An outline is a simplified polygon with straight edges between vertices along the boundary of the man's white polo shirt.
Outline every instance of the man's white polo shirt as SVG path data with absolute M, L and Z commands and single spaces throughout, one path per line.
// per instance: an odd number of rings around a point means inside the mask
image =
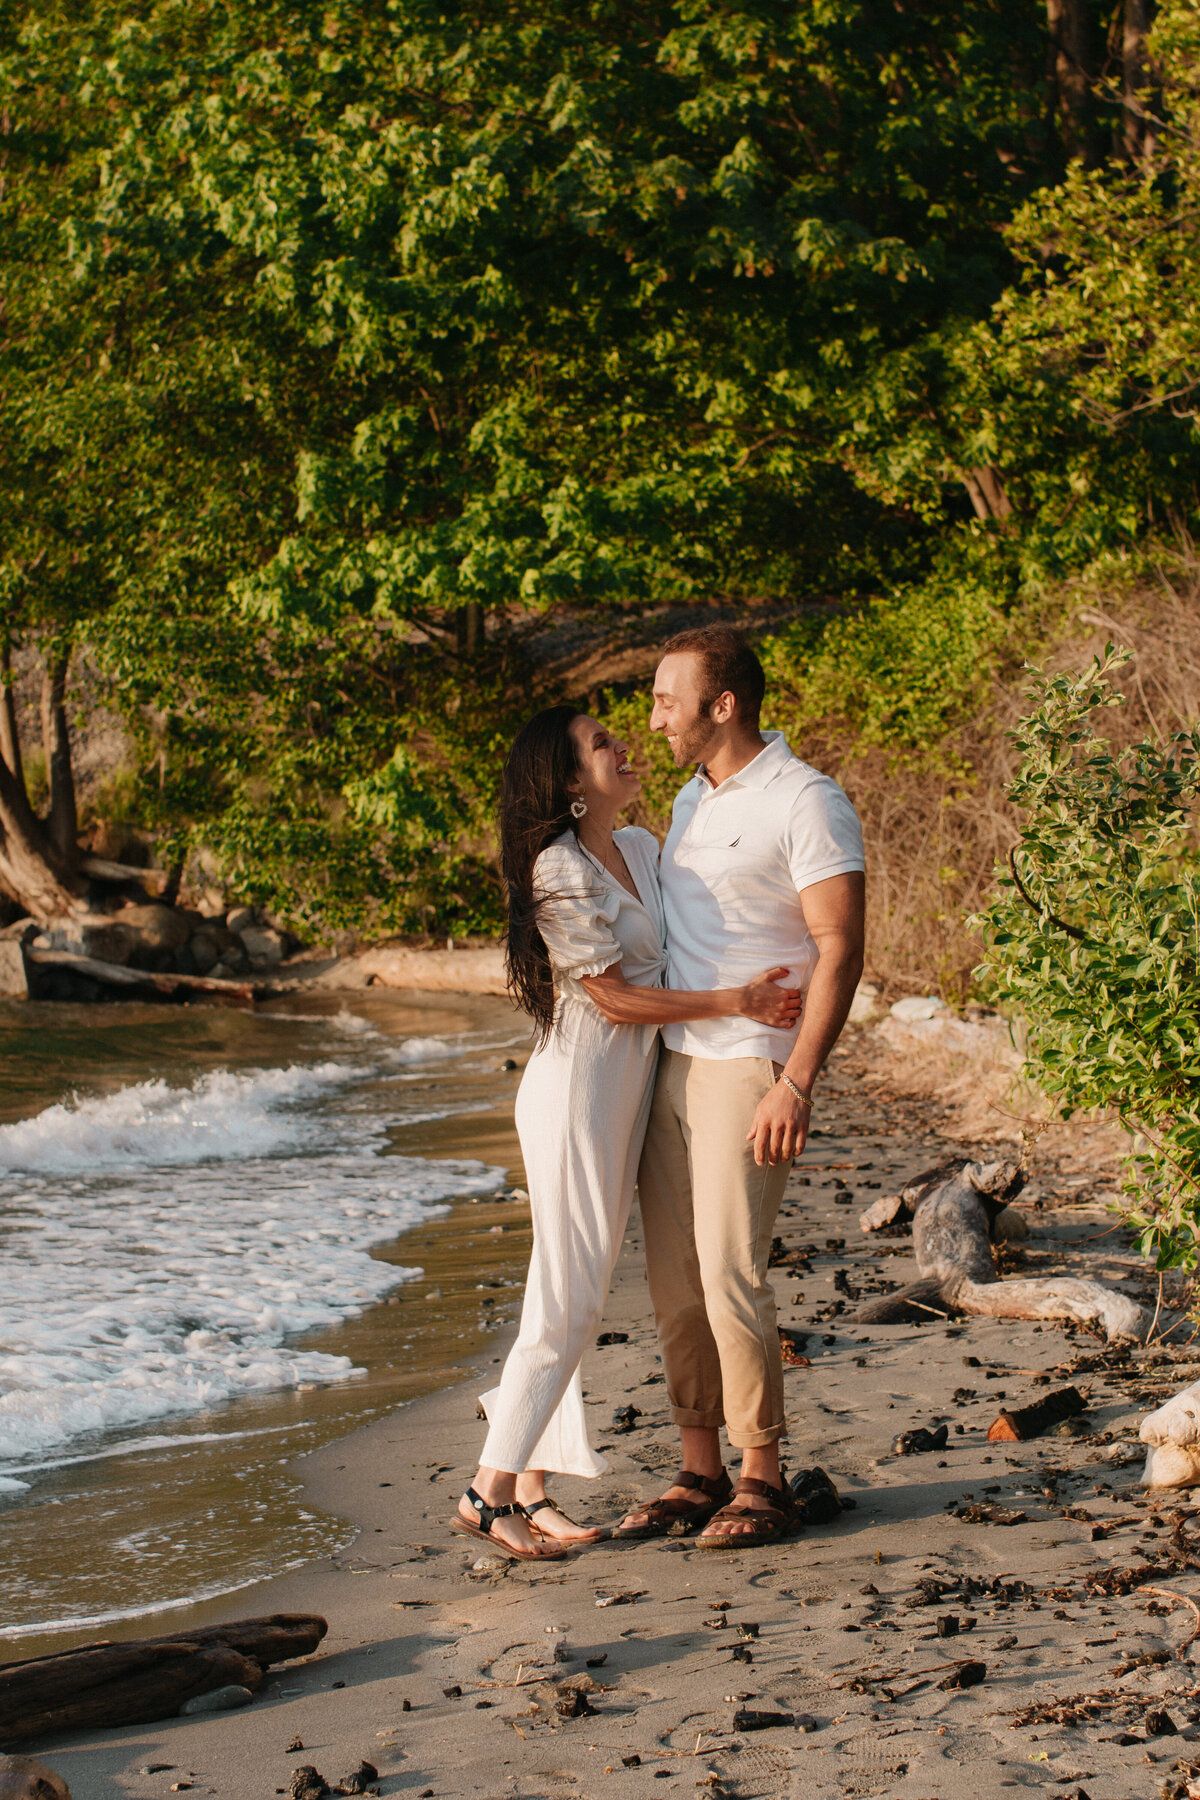
M 661 857 L 661 881 L 668 935 L 668 986 L 673 989 L 705 990 L 735 986 L 772 965 L 786 965 L 790 982 L 806 989 L 819 956 L 805 919 L 801 897 L 806 888 L 835 875 L 864 869 L 863 838 L 858 816 L 841 786 L 792 755 L 781 733 L 763 732 L 764 750 L 736 774 L 713 788 L 702 768 L 676 797 L 671 827 Z M 785 1062 L 795 1040 L 795 1031 L 772 1030 L 742 1016 L 665 1025 L 662 1038 L 670 1049 L 705 1058 L 763 1057 Z

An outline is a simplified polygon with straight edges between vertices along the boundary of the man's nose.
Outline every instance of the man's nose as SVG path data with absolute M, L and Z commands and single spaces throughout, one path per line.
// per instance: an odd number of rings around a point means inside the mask
M 662 729 L 664 722 L 661 717 L 658 705 L 655 704 L 650 715 L 649 728 L 654 731 Z

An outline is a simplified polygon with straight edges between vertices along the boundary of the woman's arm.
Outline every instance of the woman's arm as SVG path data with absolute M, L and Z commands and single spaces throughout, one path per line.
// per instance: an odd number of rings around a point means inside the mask
M 703 991 L 680 991 L 633 985 L 625 979 L 620 963 L 613 964 L 598 976 L 582 977 L 582 983 L 594 1005 L 609 1022 L 658 1024 L 743 1015 L 776 1029 L 789 1029 L 796 1024 L 803 1004 L 802 990 L 777 986 L 779 979 L 787 974 L 786 965 L 769 969 L 741 987 Z

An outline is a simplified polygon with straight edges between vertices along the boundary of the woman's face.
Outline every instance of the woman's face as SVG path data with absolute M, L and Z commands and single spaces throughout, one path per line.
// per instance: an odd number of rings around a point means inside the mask
M 572 797 L 577 793 L 591 809 L 602 812 L 623 807 L 639 793 L 642 785 L 640 777 L 631 770 L 627 745 L 615 737 L 593 718 L 581 715 L 570 722 L 569 731 L 575 750 L 578 773 L 577 782 L 571 785 Z

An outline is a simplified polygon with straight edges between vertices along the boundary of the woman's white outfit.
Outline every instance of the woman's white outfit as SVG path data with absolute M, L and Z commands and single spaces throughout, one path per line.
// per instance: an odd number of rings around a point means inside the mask
M 658 880 L 658 845 L 652 833 L 628 826 L 613 834 L 639 893 L 636 899 L 567 831 L 543 852 L 535 865 L 534 892 L 544 899 L 537 920 L 553 966 L 556 996 L 555 1025 L 547 1041 L 531 1055 L 516 1098 L 516 1124 L 524 1158 L 533 1219 L 534 1242 L 518 1338 L 506 1361 L 499 1386 L 482 1397 L 491 1426 L 481 1457 L 481 1465 L 517 1474 L 529 1467 L 582 1476 L 599 1476 L 608 1464 L 590 1447 L 578 1364 L 600 1321 L 627 1222 L 653 1089 L 659 1046 L 657 1025 L 609 1024 L 590 1001 L 581 981 L 619 963 L 626 980 L 638 986 L 661 986 L 666 966 L 665 927 Z

